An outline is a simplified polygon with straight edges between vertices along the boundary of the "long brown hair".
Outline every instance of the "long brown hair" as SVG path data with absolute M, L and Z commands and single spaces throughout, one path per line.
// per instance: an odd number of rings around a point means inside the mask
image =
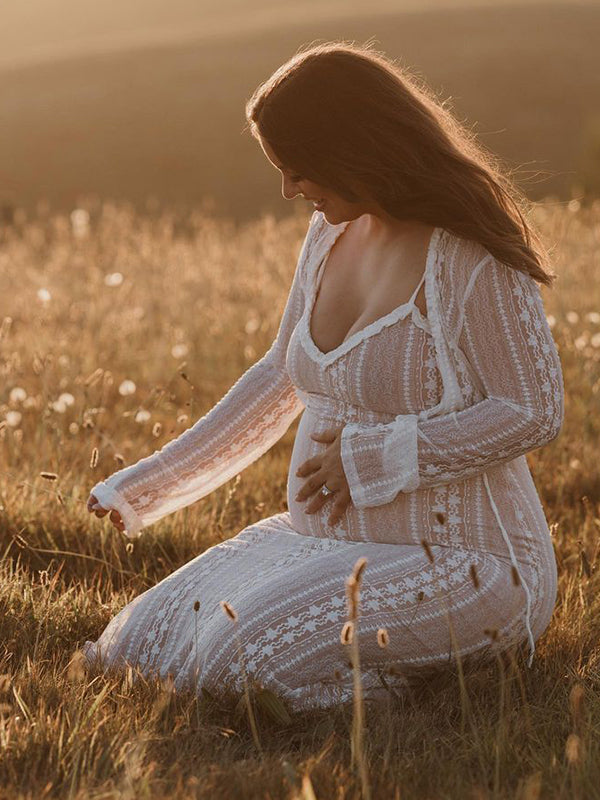
M 351 203 L 368 197 L 376 201 L 388 214 L 399 219 L 410 219 L 445 228 L 459 236 L 479 242 L 501 263 L 528 274 L 549 287 L 558 276 L 549 270 L 549 255 L 529 218 L 532 205 L 509 177 L 509 170 L 466 129 L 422 81 L 367 43 L 362 45 L 335 40 L 300 50 L 255 90 L 246 104 L 246 119 L 253 136 L 264 139 L 285 166 L 332 190 Z

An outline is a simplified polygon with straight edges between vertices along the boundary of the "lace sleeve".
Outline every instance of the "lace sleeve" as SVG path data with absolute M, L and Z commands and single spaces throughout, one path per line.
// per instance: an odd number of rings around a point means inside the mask
M 175 439 L 135 464 L 122 469 L 96 485 L 91 491 L 102 507 L 119 511 L 128 537 L 137 537 L 141 529 L 207 495 L 256 460 L 282 437 L 304 406 L 296 394 L 285 367 L 286 351 L 291 334 L 303 312 L 305 299 L 304 266 L 317 212 L 312 217 L 300 252 L 292 283 L 276 337 L 266 354 L 245 372 L 211 410 Z
M 421 420 L 418 415 L 399 415 L 393 422 L 370 426 L 359 423 L 347 424 L 342 430 L 341 455 L 353 502 L 360 508 L 388 503 L 400 491 L 409 492 L 421 487 L 439 485 L 462 480 L 548 443 L 559 435 L 564 416 L 564 388 L 560 361 L 544 311 L 540 290 L 533 278 L 504 265 L 490 256 L 481 266 L 464 305 L 464 317 L 457 346 L 485 398 L 463 410 Z

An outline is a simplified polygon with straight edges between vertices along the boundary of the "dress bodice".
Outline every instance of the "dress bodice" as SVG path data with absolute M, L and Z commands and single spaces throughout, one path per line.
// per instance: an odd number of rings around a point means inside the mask
M 418 414 L 421 409 L 433 407 L 440 402 L 443 389 L 442 379 L 436 362 L 434 344 L 427 318 L 422 316 L 417 306 L 410 302 L 355 333 L 331 351 L 324 353 L 315 345 L 310 332 L 309 317 L 310 305 L 306 306 L 304 313 L 292 333 L 286 355 L 286 367 L 293 385 L 302 391 L 323 395 L 346 404 L 379 413 L 389 420 L 399 414 Z

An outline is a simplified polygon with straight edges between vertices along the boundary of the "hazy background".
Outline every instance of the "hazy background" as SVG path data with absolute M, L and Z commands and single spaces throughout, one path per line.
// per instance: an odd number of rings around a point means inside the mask
M 551 194 L 562 199 L 600 191 L 600 9 L 598 2 L 452 2 L 448 0 L 405 1 L 303 0 L 285 4 L 268 0 L 109 0 L 101 3 L 78 0 L 3 0 L 0 6 L 0 206 L 32 208 L 45 199 L 53 210 L 73 208 L 94 194 L 103 199 L 130 200 L 140 210 L 158 205 L 194 206 L 206 199 L 218 213 L 242 220 L 269 210 L 279 217 L 291 207 L 281 196 L 279 176 L 245 128 L 244 104 L 256 86 L 302 45 L 332 38 L 363 42 L 373 36 L 375 46 L 422 76 L 480 138 L 510 166 L 520 168 L 518 182 L 534 200 Z

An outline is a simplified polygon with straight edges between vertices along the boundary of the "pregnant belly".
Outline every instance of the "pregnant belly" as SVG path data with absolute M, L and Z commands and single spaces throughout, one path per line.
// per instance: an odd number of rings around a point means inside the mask
M 305 509 L 315 497 L 316 493 L 301 501 L 296 501 L 295 496 L 308 479 L 309 475 L 297 476 L 296 471 L 300 465 L 312 457 L 323 454 L 329 444 L 311 439 L 311 433 L 320 433 L 331 428 L 336 428 L 343 424 L 343 420 L 333 417 L 324 416 L 306 408 L 303 413 L 299 423 L 289 468 L 287 487 L 287 500 L 293 526 L 300 533 L 312 536 L 360 541 L 373 541 L 387 543 L 418 543 L 417 539 L 409 534 L 409 504 L 411 500 L 408 494 L 400 493 L 391 503 L 364 509 L 357 509 L 351 500 L 337 523 L 332 526 L 329 522 L 334 497 L 329 496 L 319 510 L 310 514 Z

